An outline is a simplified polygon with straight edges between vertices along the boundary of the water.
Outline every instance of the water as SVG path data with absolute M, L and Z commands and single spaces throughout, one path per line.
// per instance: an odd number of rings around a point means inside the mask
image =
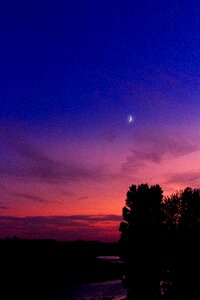
M 121 280 L 111 280 L 109 281 L 101 282 L 84 284 L 78 285 L 71 288 L 64 292 L 63 290 L 62 295 L 57 296 L 54 300 L 112 300 L 120 300 L 125 298 L 127 293 L 126 289 L 123 288 Z
M 97 256 L 99 257 L 95 257 L 98 259 L 110 261 L 120 261 L 120 260 L 119 256 Z
M 122 286 L 122 282 L 121 279 L 117 279 L 119 280 L 110 280 L 101 282 L 89 283 L 80 284 L 59 292 L 59 293 L 51 298 L 51 300 L 112 300 L 120 300 L 125 299 L 127 294 L 127 290 Z M 98 256 L 97 259 L 109 261 L 112 263 L 122 263 L 120 260 L 119 256 Z
M 121 261 L 119 256 L 99 256 L 95 258 L 106 261 L 110 261 L 112 263 L 124 263 Z

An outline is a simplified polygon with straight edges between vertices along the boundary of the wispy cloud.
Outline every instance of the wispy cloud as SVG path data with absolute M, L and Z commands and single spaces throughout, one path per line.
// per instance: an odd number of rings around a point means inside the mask
M 90 198 L 87 196 L 80 196 L 82 197 L 77 197 L 76 200 L 79 201 L 86 200 Z
M 52 225 L 59 225 L 72 227 L 71 226 L 79 225 L 84 226 L 83 224 L 85 223 L 85 226 L 90 226 L 95 223 L 100 223 L 109 221 L 114 222 L 119 222 L 123 219 L 120 215 L 110 214 L 108 215 L 79 215 L 57 216 L 34 216 L 22 217 L 4 216 L 0 216 L 0 222 L 6 222 L 10 223 L 15 222 L 18 224 L 30 223 L 31 224 L 45 224 L 49 226 Z
M 2 210 L 8 210 L 13 209 L 11 207 L 3 205 L 1 205 L 0 208 Z
M 135 168 L 145 164 L 149 162 L 157 164 L 161 163 L 162 160 L 167 159 L 179 157 L 186 155 L 199 150 L 200 148 L 200 136 L 195 137 L 195 141 L 191 136 L 185 136 L 175 132 L 160 131 L 160 130 L 156 131 L 146 130 L 147 131 L 136 132 L 132 137 L 134 145 L 131 150 L 131 154 L 127 158 L 126 162 L 123 166 L 124 170 L 134 166 Z
M 103 138 L 105 138 L 103 139 L 109 143 L 113 144 L 115 141 L 117 137 L 117 136 L 114 132 L 110 131 L 106 131 L 104 134 Z
M 13 191 L 12 195 L 23 198 L 28 199 L 35 202 L 44 203 L 55 203 L 60 204 L 63 202 L 57 201 L 51 201 L 35 195 L 24 193 L 15 192 L 15 194 Z
M 0 185 L 0 190 L 4 192 L 8 192 L 9 190 L 7 187 L 1 184 Z
M 53 201 L 45 199 L 39 196 L 33 194 L 27 193 L 17 192 L 10 189 L 12 188 L 7 188 L 7 187 L 1 184 L 0 185 L 0 191 L 1 189 L 3 193 L 4 192 L 8 195 L 10 195 L 14 197 L 18 197 L 27 199 L 35 202 L 42 203 L 53 203 L 62 204 L 62 202 L 58 201 Z
M 0 216 L 0 237 L 11 236 L 16 235 L 23 238 L 51 238 L 63 240 L 73 240 L 82 238 L 92 240 L 117 240 L 119 237 L 118 226 L 119 228 L 119 223 L 122 219 L 122 217 L 118 215 L 73 215 L 69 216 L 46 216 L 24 217 Z
M 73 192 L 69 191 L 64 190 L 66 191 L 61 191 L 61 194 L 70 198 L 74 197 L 75 195 Z
M 6 130 L 1 128 L 1 137 L 3 134 L 3 138 L 5 149 L 7 148 L 11 151 L 12 163 L 2 162 L 0 169 L 2 175 L 7 175 L 29 179 L 41 181 L 50 183 L 71 182 L 78 182 L 88 180 L 94 181 L 104 179 L 109 176 L 103 166 L 91 166 L 87 165 L 81 161 L 76 162 L 66 161 L 60 161 L 50 157 L 41 147 L 35 145 L 32 140 L 30 140 L 25 133 L 20 132 L 17 134 L 11 130 Z
M 200 170 L 189 170 L 191 171 L 175 173 L 168 175 L 168 178 L 167 183 L 180 184 L 185 186 L 185 187 L 189 185 L 193 187 L 194 187 L 194 185 L 199 187 L 200 185 Z

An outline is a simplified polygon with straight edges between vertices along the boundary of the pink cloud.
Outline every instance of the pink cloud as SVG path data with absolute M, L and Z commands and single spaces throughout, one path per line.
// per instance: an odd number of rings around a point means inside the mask
M 121 220 L 122 222 L 122 217 L 118 215 L 74 215 L 70 216 L 48 216 L 44 217 L 40 216 L 34 217 L 0 217 L 0 237 L 12 236 L 15 235 L 21 238 L 51 238 L 59 240 L 70 240 L 83 239 L 90 240 L 113 241 L 117 241 L 119 238 L 119 234 L 118 229 Z

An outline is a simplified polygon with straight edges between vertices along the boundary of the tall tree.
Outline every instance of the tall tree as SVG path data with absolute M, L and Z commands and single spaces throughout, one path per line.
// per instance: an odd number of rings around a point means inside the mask
M 200 299 L 199 283 L 200 277 L 199 275 L 200 263 L 199 255 L 200 251 L 200 190 L 188 187 L 182 191 L 179 198 L 180 204 L 180 216 L 178 222 L 177 240 L 176 263 L 177 290 L 177 294 L 178 293 L 182 299 Z
M 135 297 L 138 299 L 144 299 L 144 297 L 151 297 L 159 294 L 160 292 L 160 244 L 160 234 L 161 212 L 161 205 L 163 194 L 161 187 L 157 185 L 149 187 L 148 184 L 141 184 L 137 186 L 135 185 L 130 186 L 129 190 L 128 190 L 124 208 L 123 209 L 123 215 L 124 221 L 120 225 L 122 250 L 122 255 L 125 262 L 127 272 L 126 276 L 127 280 L 127 284 L 129 291 L 129 298 L 131 299 Z

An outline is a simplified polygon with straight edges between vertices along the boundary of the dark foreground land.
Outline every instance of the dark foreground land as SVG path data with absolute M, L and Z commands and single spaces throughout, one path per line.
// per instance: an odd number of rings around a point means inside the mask
M 123 264 L 115 264 L 105 260 L 101 260 L 96 257 L 101 256 L 114 256 L 119 255 L 119 247 L 117 243 L 107 243 L 79 241 L 71 242 L 60 242 L 52 240 L 33 240 L 8 239 L 4 240 L 0 240 L 0 248 L 1 270 L 2 279 L 1 284 L 1 292 L 5 294 L 4 299 L 50 299 L 59 289 L 71 287 L 77 284 L 91 282 L 122 278 L 123 272 Z

